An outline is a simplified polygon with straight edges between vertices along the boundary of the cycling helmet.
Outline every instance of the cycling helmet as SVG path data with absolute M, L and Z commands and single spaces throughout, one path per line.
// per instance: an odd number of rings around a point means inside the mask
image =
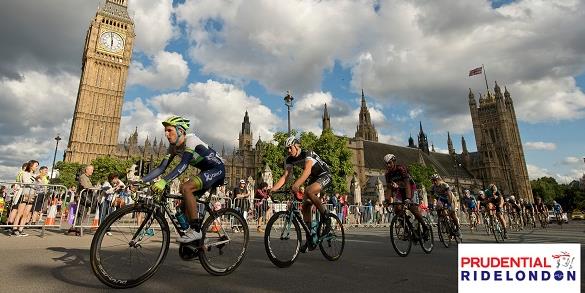
M 515 196 L 511 195 L 509 198 L 509 200 L 514 201 L 515 201 Z
M 441 180 L 441 179 L 440 175 L 439 175 L 435 173 L 436 174 L 431 175 L 431 180 Z
M 177 137 L 174 143 L 175 144 L 177 144 L 182 134 L 179 130 L 179 128 L 183 129 L 186 132 L 190 126 L 190 121 L 187 119 L 180 116 L 171 116 L 162 122 L 163 126 L 174 126 L 177 133 Z
M 286 148 L 287 148 L 295 144 L 300 144 L 300 142 L 295 136 L 291 136 L 287 138 L 284 145 L 285 147 Z
M 391 161 L 395 162 L 396 160 L 396 156 L 393 154 L 387 154 L 384 156 L 384 160 L 387 165 L 390 161 Z

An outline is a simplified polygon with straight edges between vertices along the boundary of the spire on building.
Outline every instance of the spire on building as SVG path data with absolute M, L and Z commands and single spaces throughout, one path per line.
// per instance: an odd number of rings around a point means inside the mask
M 327 105 L 325 102 L 324 106 L 324 110 L 322 120 L 322 129 L 323 131 L 327 129 L 331 129 L 330 121 L 330 117 L 328 113 Z
M 468 94 L 469 99 L 469 103 L 471 106 L 471 104 L 475 105 L 476 103 L 475 97 L 470 87 L 469 89 L 469 96 Z
M 495 92 L 495 96 L 496 100 L 502 100 L 503 98 L 503 96 L 500 88 L 498 84 L 497 85 L 497 81 L 495 81 L 494 92 Z
M 428 141 L 427 137 L 423 130 L 422 125 L 422 121 L 419 121 L 419 129 L 420 129 L 418 137 L 418 147 L 424 152 L 428 154 L 429 154 L 429 150 Z
M 242 126 L 241 131 L 239 135 L 239 149 L 242 150 L 251 150 L 252 148 L 252 142 L 253 136 L 251 130 L 251 125 L 247 110 L 246 109 L 244 119 L 242 123 Z
M 363 89 L 362 90 L 361 104 L 359 116 L 359 120 L 356 133 L 354 138 L 361 138 L 367 140 L 378 142 L 378 137 L 377 132 L 374 126 L 372 125 L 369 111 L 366 104 L 365 97 Z
M 430 151 L 435 152 L 436 152 L 434 146 L 434 144 L 431 144 L 432 150 Z
M 465 139 L 462 135 L 461 141 L 462 147 L 462 152 L 463 154 L 467 154 L 468 152 Z
M 408 146 L 412 148 L 416 148 L 416 145 L 414 143 L 414 138 L 413 140 L 412 135 L 411 133 L 408 141 L 409 142 Z
M 455 151 L 453 145 L 450 135 L 449 131 L 448 134 L 448 150 L 449 154 L 453 156 L 455 155 Z

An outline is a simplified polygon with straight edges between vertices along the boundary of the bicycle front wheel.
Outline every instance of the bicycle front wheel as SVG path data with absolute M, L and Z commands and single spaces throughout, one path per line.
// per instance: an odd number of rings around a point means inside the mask
M 449 225 L 449 221 L 446 217 L 442 217 L 438 220 L 437 225 L 437 227 L 439 238 L 443 244 L 447 249 L 450 245 L 451 239 L 451 235 Z
M 411 239 L 411 232 L 409 227 L 404 216 L 395 216 L 392 220 L 390 226 L 390 236 L 392 245 L 397 254 L 402 257 L 406 257 L 409 253 L 411 249 L 412 244 Z
M 140 204 L 136 204 L 119 209 L 106 218 L 104 222 L 100 225 L 93 238 L 90 250 L 90 262 L 92 270 L 99 280 L 106 285 L 113 288 L 129 288 L 134 287 L 148 280 L 156 271 L 166 256 L 169 246 L 169 227 L 164 217 L 151 206 Z
M 301 230 L 299 224 L 290 213 L 289 211 L 280 211 L 273 215 L 267 223 L 264 236 L 264 243 L 266 252 L 271 262 L 277 266 L 282 268 L 291 266 L 297 258 L 300 248 L 302 239 L 301 236 Z
M 319 235 L 322 235 L 319 245 L 320 250 L 325 258 L 331 261 L 335 261 L 339 259 L 343 253 L 345 241 L 344 228 L 339 218 L 335 215 L 330 213 L 329 215 L 331 222 L 331 229 L 327 235 L 323 235 L 323 234 L 325 226 L 323 221 L 320 222 Z
M 429 219 L 425 217 L 424 220 L 428 230 L 425 235 L 422 228 L 420 223 L 418 224 L 420 228 L 419 229 L 421 236 L 420 242 L 422 250 L 426 253 L 428 254 L 432 252 L 434 245 L 434 239 L 432 227 L 431 223 Z
M 203 233 L 202 242 L 202 247 L 200 250 L 200 261 L 205 270 L 212 275 L 221 276 L 229 274 L 235 270 L 242 262 L 246 254 L 249 238 L 249 230 L 246 222 L 239 212 L 231 208 L 227 208 L 210 214 L 203 225 L 202 229 Z

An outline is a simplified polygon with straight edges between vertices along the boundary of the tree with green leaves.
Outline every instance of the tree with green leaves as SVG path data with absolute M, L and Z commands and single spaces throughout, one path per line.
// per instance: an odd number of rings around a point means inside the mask
M 347 180 L 347 176 L 353 173 L 353 166 L 351 162 L 351 152 L 348 147 L 348 142 L 346 137 L 335 136 L 331 130 L 325 130 L 319 137 L 310 132 L 302 132 L 300 135 L 301 147 L 304 149 L 310 149 L 316 152 L 329 166 L 331 170 L 332 179 L 331 189 L 336 192 L 348 192 Z M 263 148 L 264 152 L 263 157 L 263 164 L 267 164 L 271 169 L 273 173 L 273 178 L 280 178 L 284 172 L 284 162 L 286 154 L 284 143 L 289 134 L 285 132 L 276 132 L 273 137 L 274 142 L 264 142 Z M 294 168 L 293 173 L 295 177 L 299 177 L 301 172 L 300 168 Z M 292 131 L 293 135 L 297 132 Z
M 416 184 L 418 189 L 424 186 L 428 190 L 430 190 L 432 183 L 430 177 L 435 173 L 436 173 L 435 169 L 431 166 L 426 166 L 419 163 L 412 163 L 408 167 L 409 172 Z

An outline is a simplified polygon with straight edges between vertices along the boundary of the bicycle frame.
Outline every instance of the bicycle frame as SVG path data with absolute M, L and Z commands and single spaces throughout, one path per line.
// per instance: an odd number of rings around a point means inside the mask
M 162 218 L 167 219 L 166 214 L 175 228 L 175 230 L 180 236 L 184 235 L 179 222 L 175 215 L 171 211 L 168 204 L 167 199 L 183 199 L 183 195 L 174 195 L 170 194 L 170 190 L 168 186 L 161 195 L 162 201 L 153 201 L 152 203 L 140 202 L 135 203 L 146 206 L 149 211 L 137 230 L 134 235 L 130 243 L 134 246 L 139 243 L 144 235 L 142 232 L 148 222 L 148 229 L 153 222 L 155 213 L 162 213 Z M 207 200 L 202 200 L 198 197 L 195 203 L 200 203 L 204 205 L 203 215 L 199 214 L 199 218 L 203 220 L 207 212 L 211 216 L 216 214 L 217 212 L 210 207 L 211 196 L 209 196 Z M 216 243 L 217 246 L 223 243 Z M 228 238 L 225 242 L 229 242 Z M 139 239 L 136 242 L 135 239 Z

